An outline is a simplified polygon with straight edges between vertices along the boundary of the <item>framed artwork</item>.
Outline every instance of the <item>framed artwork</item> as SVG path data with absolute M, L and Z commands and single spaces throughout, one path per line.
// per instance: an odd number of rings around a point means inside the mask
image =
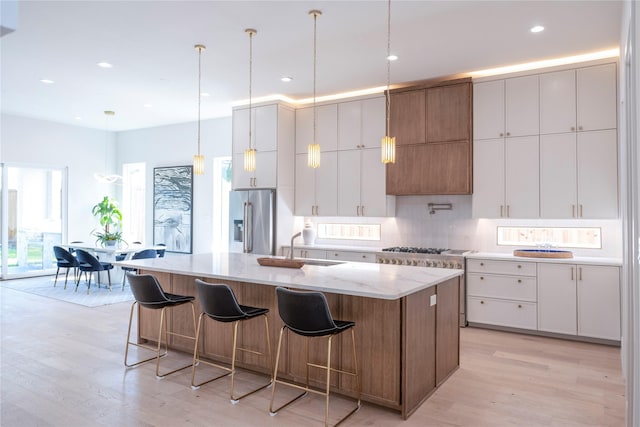
M 166 245 L 166 252 L 192 253 L 192 210 L 193 188 L 193 166 L 174 166 L 172 167 L 160 167 L 154 168 L 153 184 L 154 198 L 154 211 L 153 216 L 154 226 L 153 239 L 154 245 L 162 244 Z

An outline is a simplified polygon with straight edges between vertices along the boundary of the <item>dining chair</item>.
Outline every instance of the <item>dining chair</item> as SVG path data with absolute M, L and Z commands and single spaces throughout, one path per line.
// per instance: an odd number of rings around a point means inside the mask
M 78 260 L 80 273 L 76 282 L 76 286 L 75 291 L 77 292 L 82 272 L 85 272 L 85 280 L 87 283 L 87 295 L 90 291 L 91 279 L 91 273 L 96 272 L 98 285 L 100 288 L 100 271 L 107 271 L 108 276 L 109 288 L 110 292 L 112 289 L 111 284 L 110 271 L 114 266 L 113 264 L 99 261 L 96 257 L 84 250 L 80 249 L 76 249 L 76 256 Z M 87 273 L 89 273 L 89 277 L 87 281 Z
M 155 250 L 157 251 L 158 258 L 159 256 L 161 258 L 165 256 L 166 244 L 160 243 L 155 246 L 158 246 L 163 247 L 163 249 L 159 249 Z
M 137 252 L 132 255 L 131 260 L 142 259 L 147 259 L 156 258 L 157 254 L 156 250 L 152 249 L 147 249 Z M 133 267 L 127 267 L 123 266 L 122 269 L 125 274 L 123 274 L 122 286 L 122 290 L 124 290 L 127 274 L 126 276 L 126 272 L 134 272 L 138 270 Z
M 56 286 L 59 272 L 61 267 L 66 269 L 64 289 L 66 289 L 69 271 L 72 268 L 74 272 L 74 282 L 77 281 L 79 261 L 72 254 L 72 253 L 63 248 L 59 246 L 53 246 L 53 250 L 57 261 L 57 269 L 55 278 L 54 283 L 54 287 Z

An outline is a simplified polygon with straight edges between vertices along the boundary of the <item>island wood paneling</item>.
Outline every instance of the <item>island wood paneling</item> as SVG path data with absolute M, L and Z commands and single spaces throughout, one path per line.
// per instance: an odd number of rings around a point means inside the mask
M 396 300 L 389 300 L 325 293 L 332 314 L 336 319 L 355 321 L 356 344 L 363 400 L 397 410 L 406 418 L 436 389 L 436 378 L 444 379 L 457 368 L 459 360 L 459 346 L 457 297 L 458 277 L 437 285 Z M 224 280 L 202 279 L 211 282 L 224 282 L 231 286 L 241 304 L 269 308 L 270 335 L 274 364 L 279 331 L 282 325 L 278 312 L 274 286 Z M 202 338 L 201 357 L 227 363 L 231 360 L 232 337 L 232 325 L 207 320 Z M 281 358 L 279 376 L 303 383 L 306 377 L 305 339 L 289 332 L 285 337 L 288 341 Z M 195 277 L 184 275 L 152 272 L 159 278 L 164 289 L 174 293 L 196 296 L 196 318 L 200 313 Z M 239 324 L 239 346 L 261 351 L 264 347 L 264 324 L 259 318 Z M 346 333 L 333 339 L 332 367 L 349 370 L 353 368 L 350 335 Z M 184 305 L 170 315 L 170 326 L 180 333 L 193 334 L 189 306 Z M 155 341 L 157 336 L 157 314 L 144 309 L 139 315 L 140 336 Z M 237 365 L 268 374 L 266 358 L 240 352 Z M 331 377 L 332 391 L 353 396 L 356 390 L 353 378 L 334 373 Z M 326 364 L 326 339 L 314 338 L 309 342 L 309 359 L 311 363 Z M 169 339 L 171 347 L 189 353 L 193 353 L 193 341 L 177 337 Z M 325 373 L 318 368 L 310 368 L 310 384 L 317 387 L 324 387 Z M 430 296 L 438 293 L 443 303 L 429 306 Z M 439 308 L 452 313 L 437 314 Z M 445 328 L 440 333 L 438 319 Z

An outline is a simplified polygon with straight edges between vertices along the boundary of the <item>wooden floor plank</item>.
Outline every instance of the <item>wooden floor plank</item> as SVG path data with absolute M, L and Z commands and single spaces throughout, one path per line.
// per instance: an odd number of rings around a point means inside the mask
M 224 379 L 193 391 L 190 387 L 190 369 L 157 381 L 152 364 L 128 370 L 123 367 L 124 348 L 130 303 L 125 303 L 89 308 L 5 288 L 0 282 L 0 334 L 2 345 L 0 355 L 0 425 L 5 426 L 236 426 L 278 426 L 321 425 L 323 421 L 323 399 L 317 397 L 305 398 L 273 417 L 268 415 L 270 388 L 259 392 L 234 405 L 228 402 L 229 379 Z M 585 343 L 471 328 L 461 330 L 461 366 L 440 389 L 405 422 L 394 412 L 368 404 L 344 423 L 348 426 L 623 426 L 625 402 L 619 348 Z M 331 416 L 335 421 L 349 408 L 350 400 L 332 399 Z M 242 375 L 237 387 L 253 384 L 263 378 Z M 189 363 L 189 355 L 179 354 L 162 363 Z M 280 386 L 277 393 L 290 393 Z

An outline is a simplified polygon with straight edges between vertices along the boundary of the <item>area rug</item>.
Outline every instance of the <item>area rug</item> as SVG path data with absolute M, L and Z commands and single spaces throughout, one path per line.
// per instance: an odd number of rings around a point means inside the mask
M 22 279 L 13 279 L 0 281 L 0 287 L 4 287 L 19 291 L 81 305 L 88 307 L 94 307 L 118 303 L 122 302 L 133 301 L 133 296 L 127 284 L 123 291 L 120 283 L 113 283 L 111 293 L 106 285 L 103 284 L 100 289 L 92 280 L 90 292 L 91 293 L 87 294 L 87 287 L 84 280 L 81 280 L 77 293 L 75 290 L 75 284 L 72 279 L 68 282 L 66 290 L 64 287 L 64 275 L 60 275 L 56 287 L 53 286 L 55 276 L 46 276 Z

